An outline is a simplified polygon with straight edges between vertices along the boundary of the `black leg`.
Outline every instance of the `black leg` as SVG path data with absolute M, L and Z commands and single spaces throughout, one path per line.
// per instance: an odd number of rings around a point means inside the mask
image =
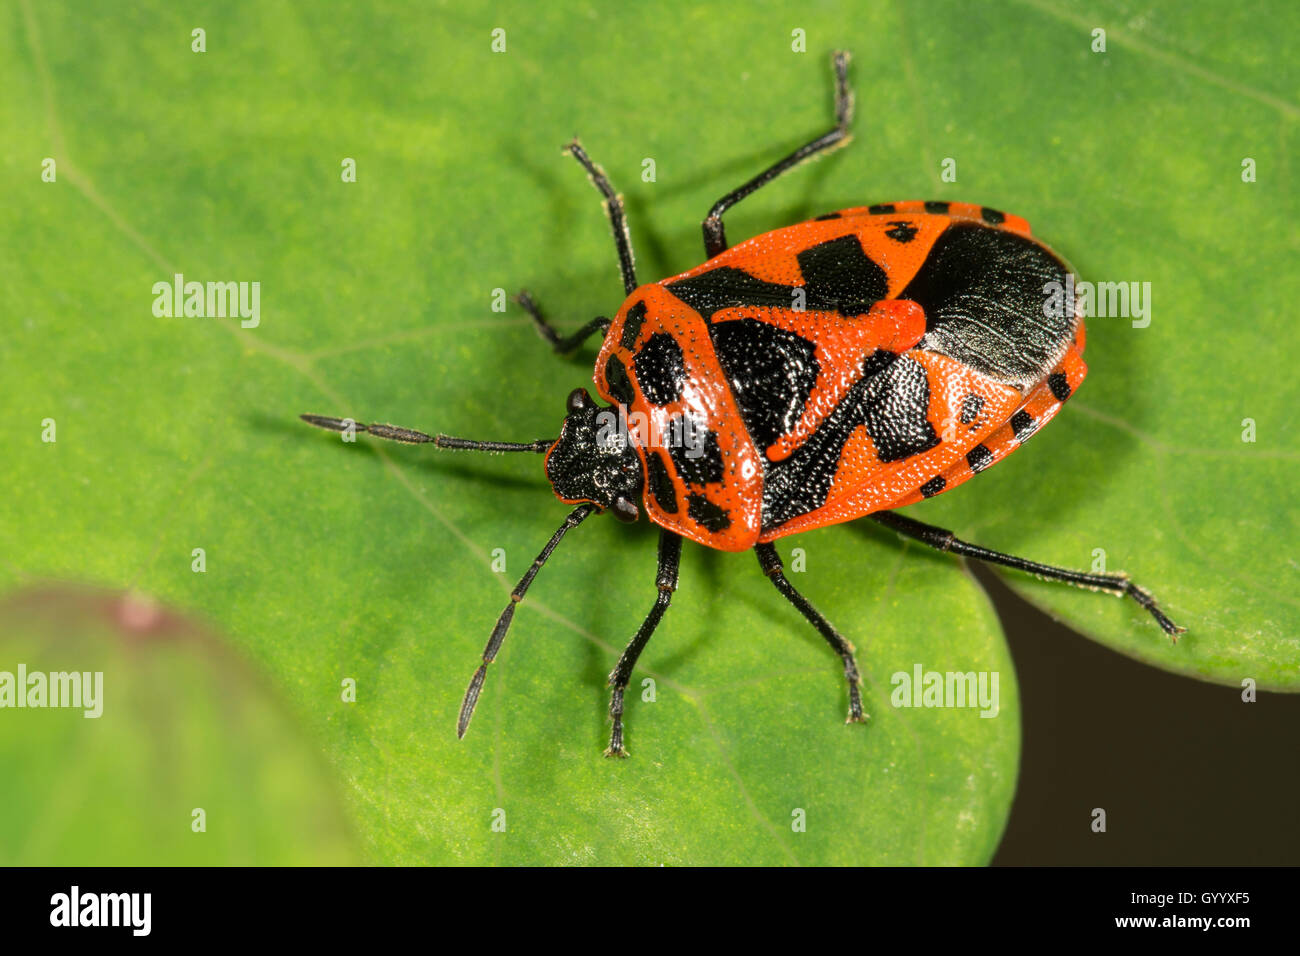
M 716 202 L 702 224 L 706 256 L 711 259 L 728 248 L 722 216 L 730 207 L 800 163 L 819 154 L 846 144 L 850 138 L 848 127 L 852 120 L 853 96 L 847 80 L 849 53 L 838 50 L 832 57 L 836 86 L 835 106 L 836 124 L 833 129 L 803 146 Z
M 594 185 L 604 197 L 604 206 L 612 228 L 618 256 L 620 272 L 627 295 L 635 290 L 637 286 L 632 249 L 622 199 L 615 191 L 602 169 L 593 162 L 575 138 L 566 149 L 585 169 Z
M 1151 614 L 1162 629 L 1174 639 L 1187 629 L 1176 625 L 1159 609 L 1152 595 L 1129 580 L 1125 573 L 1103 574 L 1081 572 L 1047 565 L 981 547 L 958 539 L 949 531 L 888 511 L 871 514 L 871 518 L 903 534 L 939 550 L 1028 572 L 1041 578 L 1060 581 L 1084 588 L 1107 591 L 1117 595 L 1131 597 Z
M 557 354 L 565 354 L 574 350 L 583 344 L 590 336 L 598 331 L 603 335 L 610 328 L 611 320 L 603 316 L 596 317 L 568 336 L 561 336 L 544 318 L 539 307 L 526 290 L 522 290 L 514 299 L 532 318 L 539 333 L 552 347 Z
M 628 644 L 614 669 L 609 676 L 609 683 L 612 689 L 609 711 L 612 722 L 610 743 L 605 756 L 627 757 L 627 752 L 624 746 L 622 717 L 624 709 L 624 694 L 637 661 L 668 607 L 677 584 L 682 538 L 667 530 L 661 530 L 658 554 L 658 566 L 656 582 L 658 591 L 654 605 L 635 635 Z
M 860 677 L 852 646 L 816 608 L 791 585 L 784 575 L 782 561 L 772 543 L 756 544 L 755 551 L 762 569 L 776 587 L 819 632 L 841 658 L 848 684 L 850 705 L 847 723 L 863 722 L 867 719 L 863 710 L 860 693 Z

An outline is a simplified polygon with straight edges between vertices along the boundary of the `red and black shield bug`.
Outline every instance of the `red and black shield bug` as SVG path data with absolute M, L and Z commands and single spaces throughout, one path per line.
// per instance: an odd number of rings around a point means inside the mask
M 379 438 L 453 449 L 545 454 L 545 473 L 558 499 L 575 506 L 521 579 L 497 622 L 463 701 L 456 732 L 463 737 L 517 605 L 565 534 L 595 512 L 635 522 L 641 505 L 660 530 L 655 603 L 611 673 L 609 755 L 624 756 L 624 693 L 638 659 L 667 609 L 676 584 L 683 537 L 726 552 L 754 549 L 763 572 L 838 653 L 849 685 L 849 723 L 865 720 L 853 647 L 786 579 L 774 541 L 803 530 L 868 517 L 936 549 L 1136 600 L 1171 637 L 1182 631 L 1124 574 L 1088 573 L 1059 568 L 979 547 L 893 510 L 949 490 L 1010 454 L 1056 414 L 1086 375 L 1082 316 L 1069 309 L 1053 318 L 1044 307 L 1047 283 L 1065 283 L 1069 267 L 1032 235 L 1026 220 L 990 208 L 955 202 L 900 202 L 848 208 L 728 246 L 722 217 L 729 208 L 801 162 L 848 143 L 852 108 L 845 52 L 834 57 L 836 125 L 716 202 L 702 223 L 707 262 L 678 276 L 639 286 L 621 198 L 576 140 L 567 147 L 601 193 L 613 232 L 626 298 L 613 320 L 599 316 L 566 337 L 553 330 L 526 292 L 517 298 L 556 353 L 571 352 L 598 331 L 604 336 L 593 376 L 602 404 L 580 387 L 569 394 L 559 438 L 520 443 L 465 440 L 382 424 L 354 426 Z M 353 420 L 302 415 L 312 425 L 344 431 Z

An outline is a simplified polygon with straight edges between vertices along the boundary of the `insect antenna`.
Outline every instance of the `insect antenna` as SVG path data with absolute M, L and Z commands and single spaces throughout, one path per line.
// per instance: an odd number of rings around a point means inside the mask
M 535 576 L 551 555 L 569 530 L 575 527 L 596 510 L 596 505 L 587 503 L 575 508 L 555 532 L 511 593 L 510 601 L 499 617 L 483 652 L 482 663 L 475 672 L 469 684 L 461 707 L 457 724 L 457 737 L 463 738 L 471 720 L 485 680 L 488 665 L 493 662 L 503 643 L 513 618 L 516 606 L 522 599 Z
M 545 453 L 554 443 L 556 439 L 546 439 L 529 442 L 478 441 L 440 434 L 431 435 L 415 430 L 383 423 L 361 423 L 353 420 L 306 414 L 299 417 L 309 424 L 328 430 L 346 433 L 349 429 L 370 434 L 375 437 L 405 444 L 433 443 L 438 448 L 481 451 L 492 453 L 517 452 Z

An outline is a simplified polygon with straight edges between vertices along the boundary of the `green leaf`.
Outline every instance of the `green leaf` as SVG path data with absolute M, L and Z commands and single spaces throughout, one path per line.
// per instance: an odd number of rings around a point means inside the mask
M 762 577 L 753 559 L 686 547 L 680 592 L 644 657 L 629 697 L 629 761 L 604 760 L 606 673 L 654 599 L 654 533 L 594 519 L 570 535 L 525 600 L 464 742 L 453 735 L 460 695 L 510 587 L 563 516 L 532 456 L 480 457 L 341 441 L 297 423 L 298 412 L 344 415 L 478 437 L 527 440 L 556 434 L 566 392 L 590 381 L 590 356 L 553 358 L 517 311 L 492 312 L 493 290 L 527 286 L 563 329 L 615 309 L 621 297 L 607 228 L 590 185 L 558 148 L 575 132 L 625 193 L 644 282 L 698 263 L 700 218 L 713 200 L 830 122 L 829 49 L 852 48 L 859 112 L 854 145 L 750 197 L 727 218 L 732 241 L 842 206 L 904 198 L 964 198 L 1021 214 L 1089 279 L 1152 281 L 1156 312 L 1145 330 L 1108 318 L 1089 324 L 1089 379 L 1051 428 L 979 480 L 912 510 L 985 545 L 1083 567 L 1097 548 L 1155 592 L 1190 631 L 1175 648 L 1132 604 L 1012 578 L 1030 597 L 1100 639 L 1169 668 L 1286 688 L 1297 683 L 1294 566 L 1258 543 L 1295 530 L 1282 475 L 1298 452 L 1286 428 L 1284 303 L 1293 300 L 1290 158 L 1295 92 L 1261 64 L 1285 62 L 1288 8 L 1226 25 L 1249 44 L 1210 43 L 1195 17 L 1136 19 L 1113 7 L 895 5 L 724 7 L 682 3 L 659 14 L 506 3 L 487 13 L 337 3 L 319 17 L 287 4 L 227 4 L 216 10 L 155 3 L 101 22 L 74 5 L 23 3 L 1 15 L 3 163 L 0 378 L 11 428 L 0 576 L 15 588 L 49 576 L 134 588 L 209 619 L 271 678 L 334 768 L 369 858 L 380 862 L 981 863 L 993 854 L 1013 793 L 1020 718 L 1013 670 L 989 604 L 957 563 L 872 527 L 832 527 L 781 544 L 806 550 L 807 571 L 790 577 L 858 647 L 870 725 L 844 727 L 845 689 L 834 654 Z M 152 285 L 179 272 L 191 279 L 261 282 L 261 323 L 152 316 Z M 915 668 L 1000 674 L 1000 711 L 892 707 L 892 678 Z M 1089 53 L 1091 21 L 1111 28 L 1108 53 Z M 1240 182 L 1241 157 L 1259 160 L 1260 182 Z M 44 156 L 57 158 L 58 182 L 40 182 Z M 943 158 L 957 159 L 958 182 L 939 180 Z M 1244 417 L 1258 422 L 1258 442 L 1239 441 Z M 357 183 L 340 182 L 343 158 L 357 160 Z M 194 27 L 207 30 L 207 53 L 190 52 Z M 794 28 L 806 30 L 808 55 L 790 51 Z M 44 418 L 57 421 L 57 443 L 39 441 Z M 490 52 L 495 27 L 506 29 L 507 53 Z M 340 699 L 345 678 L 357 681 L 356 703 Z
M 529 285 L 562 326 L 617 307 L 620 287 L 597 195 L 559 147 L 577 128 L 629 195 L 646 278 L 684 267 L 699 256 L 698 218 L 715 194 L 830 120 L 827 62 L 788 53 L 788 27 L 773 21 L 772 54 L 748 80 L 740 57 L 717 62 L 717 24 L 684 45 L 662 35 L 651 53 L 684 68 L 658 81 L 626 67 L 648 51 L 622 26 L 524 6 L 492 14 L 508 27 L 508 53 L 490 53 L 491 18 L 333 6 L 331 18 L 306 23 L 292 6 L 234 5 L 197 17 L 160 3 L 131 21 L 83 26 L 82 14 L 54 4 L 20 7 L 3 38 L 11 140 L 28 146 L 7 152 L 3 306 L 15 332 L 0 344 L 15 436 L 3 544 L 11 584 L 53 576 L 134 588 L 208 618 L 269 674 L 336 768 L 369 857 L 381 862 L 982 863 L 992 856 L 1011 801 L 1020 733 L 1014 673 L 989 603 L 956 563 L 911 549 L 877 528 L 834 528 L 798 539 L 808 571 L 789 575 L 858 645 L 871 724 L 845 727 L 846 691 L 838 659 L 764 578 L 753 557 L 686 548 L 680 592 L 636 673 L 628 714 L 629 761 L 605 760 L 607 673 L 654 599 L 654 533 L 594 519 L 569 536 L 524 603 L 464 742 L 453 735 L 459 699 L 510 587 L 563 516 L 533 456 L 487 458 L 343 441 L 297 422 L 298 412 L 349 415 L 484 437 L 531 439 L 556 434 L 568 390 L 590 380 L 590 357 L 554 358 L 518 311 L 492 312 L 493 289 Z M 191 279 L 260 281 L 261 325 L 247 330 L 227 318 L 154 318 L 152 285 L 178 272 Z M 930 670 L 997 673 L 999 711 L 891 707 L 893 674 Z M 734 111 L 755 88 L 772 92 L 768 117 Z M 789 186 L 841 198 L 818 185 L 825 163 Z M 654 107 L 661 96 L 694 105 L 675 118 Z M 569 57 L 579 27 L 598 60 Z M 58 182 L 39 181 L 41 156 L 57 157 Z M 658 183 L 639 181 L 644 156 L 658 157 Z M 208 53 L 189 52 L 193 26 L 206 27 Z M 357 159 L 357 183 L 340 182 L 342 158 Z M 39 441 L 44 418 L 56 420 L 57 442 Z M 356 680 L 356 703 L 340 699 L 344 679 Z M 204 548 L 206 571 L 191 571 L 193 549 Z M 692 63 L 728 78 L 721 87 Z M 500 547 L 507 571 L 490 569 Z
M 211 629 L 141 597 L 77 588 L 41 586 L 10 597 L 0 604 L 0 710 L 0 803 L 0 862 L 7 866 L 196 865 L 340 865 L 358 859 L 335 785 L 322 761 L 247 664 L 226 650 Z

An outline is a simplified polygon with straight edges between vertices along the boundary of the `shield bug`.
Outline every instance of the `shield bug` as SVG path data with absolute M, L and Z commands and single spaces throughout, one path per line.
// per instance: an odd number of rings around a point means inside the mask
M 853 647 L 786 578 L 775 541 L 804 530 L 866 517 L 939 550 L 1136 600 L 1171 637 L 1181 631 L 1125 574 L 1090 573 L 1055 567 L 977 546 L 894 510 L 950 490 L 1013 452 L 1053 417 L 1084 380 L 1084 323 L 1075 308 L 1049 315 L 1043 304 L 1046 286 L 1065 283 L 1069 268 L 1019 217 L 979 205 L 945 201 L 884 203 L 840 210 L 728 246 L 723 218 L 728 209 L 793 167 L 848 143 L 853 104 L 846 53 L 833 56 L 836 125 L 718 200 L 702 222 L 706 261 L 683 274 L 639 285 L 621 197 L 576 140 L 566 147 L 601 194 L 613 235 L 626 298 L 613 318 L 597 317 L 568 336 L 557 333 L 526 292 L 516 299 L 556 353 L 570 353 L 598 332 L 603 339 L 593 374 L 598 400 L 580 387 L 569 394 L 558 438 L 523 443 L 468 440 L 381 424 L 354 426 L 378 438 L 450 449 L 542 454 L 554 494 L 573 508 L 511 593 L 463 699 L 456 732 L 463 737 L 514 613 L 539 570 L 569 531 L 596 512 L 636 522 L 642 509 L 659 530 L 655 602 L 609 676 L 611 734 L 607 755 L 624 756 L 624 693 L 636 663 L 664 614 L 676 587 L 683 538 L 724 551 L 754 550 L 762 571 L 839 655 L 848 687 L 848 723 L 865 720 Z M 343 431 L 353 420 L 302 415 L 313 426 Z

